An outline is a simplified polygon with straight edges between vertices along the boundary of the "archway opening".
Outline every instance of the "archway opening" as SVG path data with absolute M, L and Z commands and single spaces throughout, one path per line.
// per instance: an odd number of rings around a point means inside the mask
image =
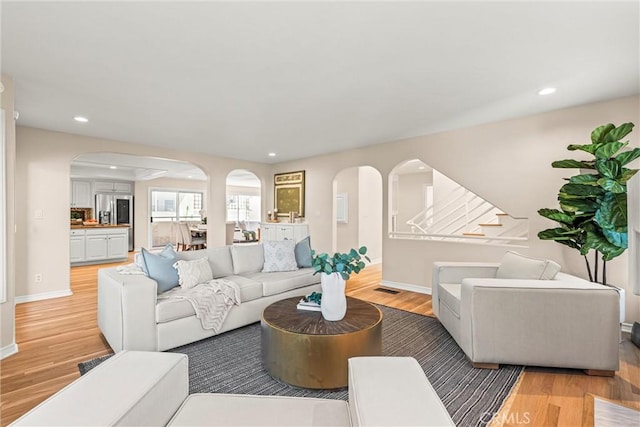
M 382 194 L 382 177 L 378 170 L 370 166 L 360 166 L 342 170 L 334 177 L 334 206 L 333 247 L 335 252 L 347 252 L 352 248 L 367 246 L 367 254 L 371 259 L 373 263 L 380 263 L 382 259 L 382 212 L 383 207 Z
M 226 244 L 252 242 L 258 241 L 258 231 L 261 219 L 261 215 L 262 197 L 261 196 L 262 184 L 259 178 L 253 173 L 247 170 L 241 169 L 232 170 L 227 176 L 226 181 L 226 212 L 227 227 Z

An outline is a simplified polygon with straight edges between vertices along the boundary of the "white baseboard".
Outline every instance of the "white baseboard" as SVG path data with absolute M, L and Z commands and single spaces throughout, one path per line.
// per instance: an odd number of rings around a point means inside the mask
M 621 326 L 621 330 L 622 332 L 631 333 L 632 329 L 632 324 L 628 323 L 622 323 Z
M 17 304 L 36 301 L 56 298 L 70 296 L 74 294 L 70 290 L 60 290 L 62 291 L 57 291 L 34 294 L 22 296 L 15 296 L 15 303 Z
M 18 353 L 18 346 L 15 342 L 11 344 L 0 349 L 0 360 L 12 355 Z
M 432 289 L 412 284 L 408 284 L 404 283 L 382 280 L 381 283 L 383 286 L 393 288 L 410 291 L 418 293 L 426 294 L 431 295 L 431 290 Z

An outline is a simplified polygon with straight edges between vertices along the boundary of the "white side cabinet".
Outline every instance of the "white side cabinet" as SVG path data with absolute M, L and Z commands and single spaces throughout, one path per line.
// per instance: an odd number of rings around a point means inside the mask
M 79 229 L 71 230 L 70 243 L 70 263 L 85 263 L 127 259 L 128 255 L 128 228 L 123 227 L 111 228 Z
M 91 183 L 90 181 L 72 180 L 71 183 L 71 207 L 84 208 L 88 208 L 92 207 L 92 198 Z
M 288 240 L 293 240 L 298 242 L 309 235 L 308 224 L 304 223 L 300 224 L 292 223 L 261 223 L 260 227 L 261 229 L 261 241 Z

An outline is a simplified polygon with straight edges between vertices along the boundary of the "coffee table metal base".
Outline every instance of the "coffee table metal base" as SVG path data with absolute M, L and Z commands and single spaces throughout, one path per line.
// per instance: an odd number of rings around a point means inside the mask
M 382 355 L 382 317 L 380 313 L 379 321 L 367 328 L 349 333 L 327 334 L 308 334 L 289 331 L 271 324 L 263 319 L 261 324 L 262 332 L 262 354 L 263 366 L 272 377 L 288 384 L 300 387 L 314 389 L 333 389 L 346 387 L 348 383 L 348 358 L 359 356 L 371 356 Z M 379 311 L 376 306 L 371 307 Z

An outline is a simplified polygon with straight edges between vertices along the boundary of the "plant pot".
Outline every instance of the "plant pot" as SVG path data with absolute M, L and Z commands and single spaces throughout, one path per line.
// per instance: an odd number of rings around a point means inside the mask
M 347 305 L 345 293 L 345 280 L 337 273 L 327 274 L 322 272 L 321 277 L 322 296 L 321 301 L 321 312 L 325 320 L 330 321 L 338 321 L 344 318 L 346 313 Z

